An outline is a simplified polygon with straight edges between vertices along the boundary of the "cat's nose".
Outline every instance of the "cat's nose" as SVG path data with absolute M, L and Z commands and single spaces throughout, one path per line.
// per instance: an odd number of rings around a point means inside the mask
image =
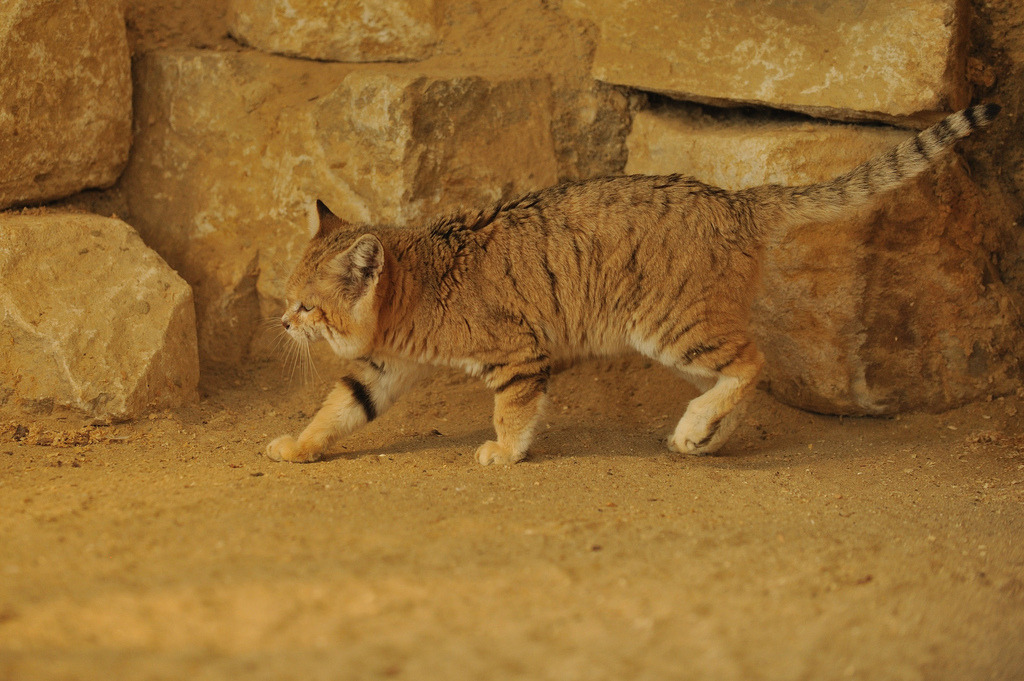
M 290 330 L 291 326 L 291 325 L 286 318 L 282 318 L 282 324 L 285 330 Z

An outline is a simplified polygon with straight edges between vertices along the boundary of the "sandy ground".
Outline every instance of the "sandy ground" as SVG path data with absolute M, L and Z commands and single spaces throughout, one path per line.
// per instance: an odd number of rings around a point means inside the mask
M 200 405 L 130 425 L 85 428 L 69 419 L 35 426 L 7 420 L 0 448 L 0 679 L 906 679 L 1024 679 L 1024 400 L 1014 396 L 940 415 L 917 415 L 889 420 L 823 417 L 788 409 L 760 392 L 745 425 L 720 457 L 671 455 L 661 444 L 691 393 L 669 372 L 635 359 L 584 364 L 554 378 L 550 414 L 528 461 L 513 467 L 480 467 L 471 458 L 476 445 L 490 435 L 490 397 L 478 382 L 441 372 L 323 462 L 310 465 L 275 464 L 259 454 L 267 438 L 302 427 L 326 386 L 286 381 L 278 363 L 261 364 L 242 374 L 207 378 Z
M 527 462 L 511 467 L 481 467 L 472 460 L 475 447 L 490 436 L 490 396 L 478 382 L 442 372 L 323 462 L 307 465 L 275 464 L 260 455 L 268 438 L 302 428 L 327 387 L 287 380 L 279 362 L 261 363 L 242 373 L 204 376 L 204 400 L 194 407 L 131 425 L 87 427 L 71 418 L 38 423 L 0 417 L 0 681 L 60 679 L 274 680 L 397 679 L 676 680 L 843 679 L 926 681 L 1024 679 L 1024 398 L 1010 397 L 940 415 L 914 415 L 891 420 L 820 417 L 784 407 L 760 392 L 744 426 L 720 457 L 672 455 L 661 445 L 693 393 L 665 370 L 633 360 L 586 364 L 554 377 L 550 413 Z M 587 72 L 575 34 L 529 9 L 549 3 L 450 3 L 450 58 L 489 63 L 503 53 L 518 70 L 539 62 L 569 73 Z M 222 0 L 199 5 L 183 0 L 129 0 L 129 31 L 136 51 L 180 43 L 229 49 Z

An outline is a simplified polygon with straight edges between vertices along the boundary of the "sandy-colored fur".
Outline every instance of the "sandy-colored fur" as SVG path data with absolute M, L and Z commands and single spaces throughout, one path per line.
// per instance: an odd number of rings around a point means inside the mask
M 980 106 L 953 115 L 889 152 L 830 182 L 806 187 L 765 186 L 727 192 L 682 176 L 632 176 L 601 179 L 549 188 L 486 211 L 450 216 L 423 230 L 347 225 L 318 202 L 319 229 L 288 283 L 289 307 L 282 320 L 291 335 L 304 342 L 324 338 L 341 357 L 358 360 L 360 369 L 337 386 L 308 427 L 296 438 L 284 436 L 269 443 L 266 454 L 275 459 L 313 462 L 336 440 L 385 411 L 427 365 L 449 365 L 480 376 L 495 393 L 494 425 L 497 437 L 477 449 L 479 463 L 514 463 L 525 457 L 542 408 L 553 362 L 634 350 L 675 369 L 703 393 L 689 404 L 668 442 L 673 450 L 689 453 L 714 453 L 734 430 L 764 361 L 747 330 L 750 307 L 759 283 L 762 254 L 768 235 L 782 224 L 828 218 L 873 199 L 923 171 L 952 142 L 989 122 L 998 108 Z

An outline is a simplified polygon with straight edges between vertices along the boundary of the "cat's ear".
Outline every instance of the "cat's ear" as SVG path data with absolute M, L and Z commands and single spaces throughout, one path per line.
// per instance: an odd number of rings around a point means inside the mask
M 347 250 L 333 258 L 328 265 L 328 271 L 343 291 L 353 299 L 359 299 L 376 285 L 384 264 L 384 248 L 379 238 L 371 234 L 363 234 Z
M 311 205 L 308 211 L 307 217 L 310 235 L 316 238 L 324 237 L 347 223 L 331 211 L 322 200 L 317 199 L 314 205 Z

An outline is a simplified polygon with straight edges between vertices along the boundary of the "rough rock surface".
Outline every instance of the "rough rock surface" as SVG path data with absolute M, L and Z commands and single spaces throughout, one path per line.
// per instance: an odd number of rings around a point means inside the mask
M 434 0 L 249 0 L 233 0 L 229 17 L 231 33 L 245 43 L 264 51 L 319 60 L 351 62 L 408 61 L 421 60 L 428 56 L 437 39 L 437 10 Z
M 990 239 L 983 199 L 955 154 L 913 183 L 881 200 L 876 208 L 856 212 L 839 222 L 798 227 L 779 234 L 767 253 L 763 292 L 755 308 L 755 322 L 768 362 L 767 376 L 773 393 L 788 403 L 819 412 L 849 414 L 885 414 L 913 408 L 943 409 L 990 394 L 1011 391 L 1014 359 L 1009 349 L 1020 341 L 1008 292 L 991 274 Z M 719 186 L 735 188 L 765 183 L 800 184 L 825 180 L 842 173 L 911 134 L 887 128 L 785 121 L 749 121 L 738 115 L 707 116 L 687 108 L 682 111 L 664 110 L 640 114 L 634 123 L 627 172 L 650 173 L 680 172 Z
M 257 54 L 173 50 L 147 54 L 136 64 L 137 141 L 122 183 L 133 222 L 143 236 L 196 290 L 201 355 L 205 361 L 236 362 L 244 356 L 261 317 L 277 316 L 285 282 L 309 237 L 305 212 L 319 196 L 338 214 L 352 221 L 406 224 L 431 218 L 458 205 L 484 205 L 556 182 L 557 164 L 552 139 L 551 86 L 548 78 L 425 72 L 416 65 L 376 65 L 368 67 L 307 62 Z
M 230 38 L 228 27 L 229 0 L 206 0 L 199 2 L 192 0 L 124 0 L 125 19 L 127 24 L 129 45 L 133 55 L 154 49 L 181 46 L 226 49 L 237 49 L 237 43 Z
M 665 94 L 676 98 L 720 105 L 755 104 L 800 111 L 819 116 L 846 120 L 873 119 L 916 123 L 933 119 L 936 113 L 962 107 L 968 98 L 965 70 L 968 9 L 964 0 L 907 0 L 896 9 L 889 0 L 863 0 L 851 3 L 750 2 L 746 0 L 716 0 L 712 2 L 677 2 L 673 0 L 567 0 L 566 10 L 596 22 L 600 32 L 592 73 L 600 80 Z
M 91 215 L 46 213 L 38 215 L 0 214 L 0 407 L 40 414 L 70 408 L 92 416 L 119 419 L 136 417 L 148 410 L 175 407 L 197 399 L 198 365 L 192 293 L 187 284 L 145 244 L 131 227 L 118 220 Z
M 123 16 L 119 0 L 78 0 L 59 2 L 40 0 L 8 0 L 0 11 L 0 200 L 0 208 L 58 198 L 88 187 L 107 186 L 115 182 L 127 159 L 131 140 L 131 91 L 130 62 Z
M 999 276 L 1016 294 L 1015 306 L 1024 327 L 1024 29 L 1024 4 L 1016 0 L 980 0 L 974 3 L 977 15 L 972 23 L 972 57 L 969 61 L 969 73 L 979 100 L 1000 103 L 1003 108 L 1000 119 L 972 149 L 970 160 L 972 176 L 985 190 L 991 206 L 1000 211 L 994 223 L 1001 233 L 1002 241 L 995 264 Z M 1022 376 L 1024 376 L 1024 345 L 1018 352 Z

